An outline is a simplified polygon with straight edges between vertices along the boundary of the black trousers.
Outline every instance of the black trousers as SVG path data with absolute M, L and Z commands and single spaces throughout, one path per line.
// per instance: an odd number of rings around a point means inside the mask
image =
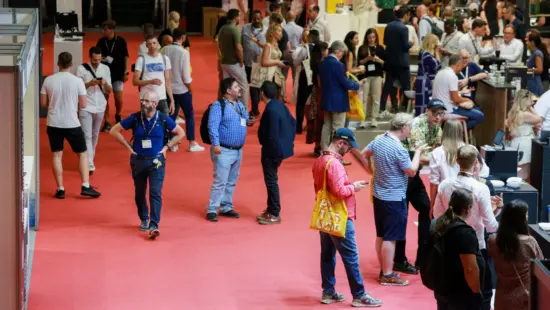
M 250 92 L 251 104 L 252 104 L 251 113 L 249 113 L 253 116 L 257 116 L 260 114 L 259 110 L 260 94 L 261 90 L 258 88 L 250 86 L 249 88 Z M 247 74 L 247 78 L 249 85 L 251 82 L 251 72 L 252 68 L 251 67 L 245 66 L 246 76 Z
M 306 104 L 307 100 L 311 94 L 314 85 L 308 86 L 307 83 L 307 78 L 305 74 L 302 69 L 302 71 L 299 78 L 298 85 L 297 99 L 296 106 L 296 133 L 301 134 L 303 130 L 303 124 L 305 109 Z
M 268 157 L 262 154 L 261 160 L 265 184 L 267 189 L 267 212 L 274 216 L 279 217 L 281 208 L 280 201 L 280 195 L 278 183 L 278 169 L 282 162 L 282 158 L 276 158 Z
M 408 101 L 407 97 L 405 95 L 403 91 L 410 90 L 410 67 L 392 67 L 388 66 L 386 69 L 386 76 L 382 92 L 381 98 L 381 102 L 380 111 L 384 111 L 388 95 L 394 92 L 394 83 L 398 80 L 400 84 L 401 94 L 400 106 L 406 109 Z M 392 112 L 396 112 L 397 105 L 392 103 Z
M 429 215 L 430 209 L 430 200 L 425 187 L 418 171 L 414 178 L 409 178 L 406 195 L 407 204 L 410 202 L 418 213 L 418 245 L 415 266 L 419 266 L 422 261 L 424 254 L 424 249 L 429 236 L 430 224 L 430 219 Z M 394 263 L 403 263 L 408 260 L 405 254 L 406 240 L 401 241 L 396 241 L 396 249 L 394 259 Z
M 491 310 L 491 301 L 493 294 L 493 289 L 495 286 L 493 281 L 494 271 L 494 265 L 492 260 L 488 253 L 488 249 L 481 249 L 481 253 L 485 261 L 485 265 L 484 272 L 483 276 L 481 280 L 481 291 L 483 295 L 483 299 L 482 310 Z

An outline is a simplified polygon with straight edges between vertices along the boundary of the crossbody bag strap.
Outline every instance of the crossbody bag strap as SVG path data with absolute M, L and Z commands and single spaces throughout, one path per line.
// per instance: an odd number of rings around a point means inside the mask
M 93 78 L 97 80 L 97 77 L 91 67 L 88 63 L 85 63 L 81 65 L 86 69 L 86 70 L 90 72 Z M 102 92 L 104 93 L 104 91 L 102 87 L 102 85 L 98 85 Z
M 514 262 L 512 265 L 516 274 L 516 275 L 518 278 L 523 289 L 528 296 L 529 296 L 529 292 L 523 282 L 520 276 L 518 271 L 517 270 L 516 265 Z
M 329 169 L 330 164 L 334 159 L 334 157 L 332 157 L 332 158 L 328 160 L 325 166 L 324 177 L 323 186 L 323 190 L 326 190 L 326 182 L 328 171 L 328 167 Z

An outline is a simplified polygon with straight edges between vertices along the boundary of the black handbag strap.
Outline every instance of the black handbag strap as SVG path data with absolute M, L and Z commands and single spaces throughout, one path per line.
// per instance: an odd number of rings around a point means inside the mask
M 91 67 L 88 63 L 85 63 L 81 65 L 85 68 L 85 69 L 91 73 L 94 79 L 98 79 L 97 78 L 94 71 L 93 71 Z M 103 93 L 105 93 L 102 87 L 102 85 L 98 85 Z

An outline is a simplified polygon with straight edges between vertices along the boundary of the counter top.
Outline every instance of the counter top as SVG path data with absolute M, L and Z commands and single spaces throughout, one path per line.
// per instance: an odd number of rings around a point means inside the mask
M 491 87 L 499 89 L 515 89 L 516 87 L 510 83 L 499 84 L 491 82 L 487 79 L 482 80 L 480 81 Z

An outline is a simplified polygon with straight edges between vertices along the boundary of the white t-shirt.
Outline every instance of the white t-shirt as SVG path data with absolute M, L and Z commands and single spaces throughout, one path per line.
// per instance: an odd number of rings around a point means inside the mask
M 546 91 L 538 100 L 534 107 L 535 111 L 537 112 L 537 114 L 543 118 L 543 122 L 542 129 L 544 131 L 550 131 L 550 91 Z
M 49 76 L 45 79 L 40 93 L 48 96 L 48 107 L 47 126 L 59 128 L 76 128 L 81 126 L 78 116 L 78 102 L 79 96 L 86 96 L 87 92 L 83 80 L 69 72 L 59 72 Z
M 445 106 L 447 112 L 452 113 L 455 106 L 451 98 L 450 91 L 458 91 L 458 78 L 455 72 L 452 68 L 448 67 L 441 70 L 437 73 L 433 83 L 432 98 L 434 99 L 438 99 L 444 102 Z
M 189 90 L 185 84 L 186 83 L 188 84 L 192 82 L 190 71 L 191 68 L 190 63 L 190 53 L 180 45 L 176 44 L 172 44 L 167 46 L 163 48 L 164 55 L 168 57 L 172 66 L 171 74 L 172 88 L 173 94 L 186 94 Z
M 171 66 L 170 61 L 167 57 L 159 53 L 156 57 L 151 56 L 147 54 L 142 57 L 139 57 L 136 62 L 135 69 L 136 74 L 140 75 L 142 70 L 144 69 L 142 80 L 147 80 L 160 79 L 163 83 L 160 85 L 155 85 L 151 84 L 140 87 L 140 100 L 146 92 L 155 92 L 158 94 L 159 100 L 163 100 L 167 99 L 165 80 L 164 72 L 167 70 L 171 70 Z M 145 58 L 145 68 L 143 62 Z M 164 57 L 164 62 L 162 57 Z
M 87 103 L 86 107 L 82 110 L 92 113 L 101 113 L 105 111 L 107 103 L 107 101 L 103 92 L 97 84 L 96 86 L 91 86 L 87 88 Z M 109 85 L 111 86 L 111 80 L 110 71 L 109 67 L 105 65 L 100 63 L 94 73 L 96 77 L 101 78 Z M 86 84 L 94 79 L 91 73 L 82 65 L 80 65 L 77 70 L 77 74 L 76 75 L 82 79 Z M 102 90 L 105 90 L 104 86 Z
M 138 56 L 143 56 L 147 54 L 148 54 L 148 49 L 146 45 L 146 43 L 145 41 L 143 42 L 139 45 L 138 52 Z

